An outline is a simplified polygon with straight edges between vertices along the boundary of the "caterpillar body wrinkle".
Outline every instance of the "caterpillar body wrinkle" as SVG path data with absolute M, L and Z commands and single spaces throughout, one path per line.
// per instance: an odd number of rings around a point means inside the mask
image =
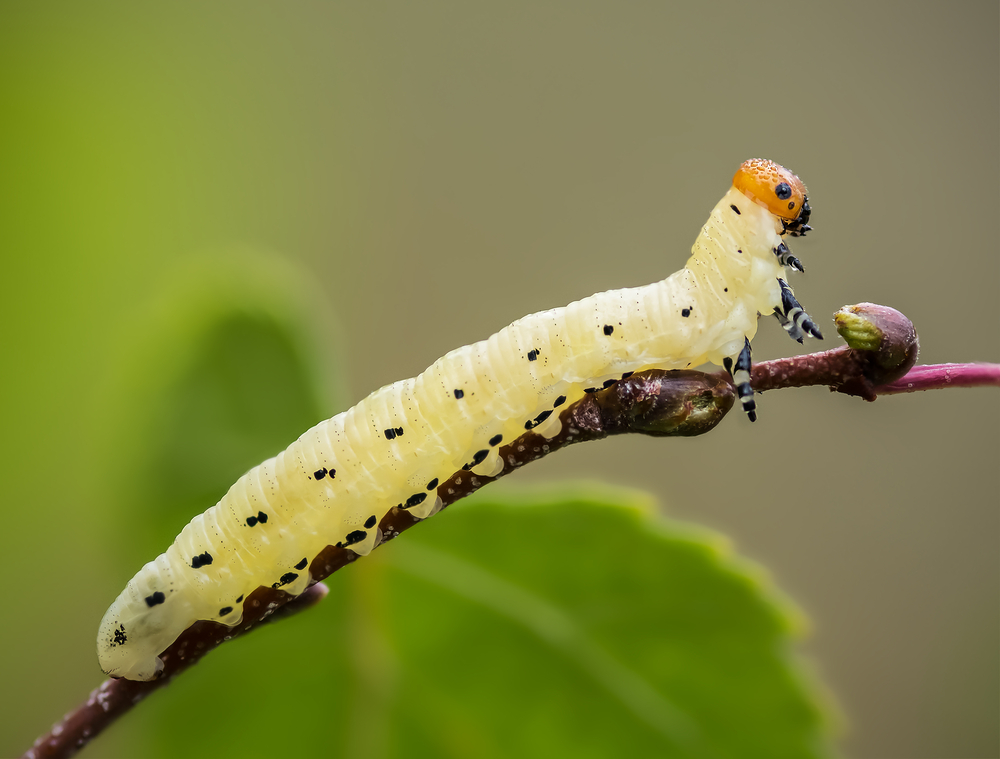
M 284 451 L 244 474 L 218 503 L 193 519 L 165 552 L 138 572 L 104 615 L 97 637 L 98 659 L 108 676 L 152 680 L 164 668 L 159 656 L 191 623 L 204 619 L 235 627 L 242 620 L 242 602 L 259 586 L 272 586 L 297 596 L 310 584 L 309 562 L 329 544 L 367 555 L 382 539 L 377 525 L 392 507 L 401 507 L 420 519 L 434 514 L 441 504 L 435 489 L 459 469 L 492 476 L 501 470 L 499 447 L 531 429 L 551 437 L 559 431 L 559 407 L 627 374 L 647 368 L 680 369 L 711 362 L 730 367 L 745 411 L 753 420 L 755 409 L 750 381 L 750 339 L 756 332 L 758 315 L 774 313 L 792 337 L 821 336 L 784 281 L 786 268 L 803 269 L 782 240 L 808 232 L 810 210 L 804 185 L 794 174 L 773 162 L 757 159 L 745 162 L 699 234 L 685 267 L 658 283 L 597 294 L 566 306 L 526 316 L 485 340 L 450 352 L 418 376 L 383 387 L 350 409 L 312 427 Z

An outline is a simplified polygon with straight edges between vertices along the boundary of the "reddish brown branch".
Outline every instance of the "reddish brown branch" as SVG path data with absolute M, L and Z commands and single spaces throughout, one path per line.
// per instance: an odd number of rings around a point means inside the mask
M 752 384 L 755 390 L 763 391 L 781 388 L 825 385 L 836 391 L 874 401 L 877 396 L 946 388 L 1000 386 L 1000 364 L 954 364 L 915 366 L 919 345 L 916 332 L 912 324 L 904 315 L 892 308 L 875 304 L 864 303 L 842 308 L 835 316 L 838 331 L 849 344 L 828 351 L 764 362 L 752 368 Z
M 751 374 L 753 390 L 761 392 L 778 389 L 821 385 L 837 389 L 854 387 L 860 383 L 865 384 L 865 374 L 871 359 L 869 353 L 842 346 L 828 351 L 766 361 L 753 366 Z M 866 396 L 861 387 L 857 387 L 858 392 L 852 394 Z
M 947 388 L 1000 387 L 1000 364 L 951 364 L 914 366 L 902 378 L 882 383 L 873 382 L 869 377 L 877 374 L 872 353 L 843 346 L 824 352 L 763 362 L 752 368 L 752 385 L 757 392 L 785 388 L 813 386 L 828 386 L 831 390 L 873 401 L 880 395 L 889 395 Z

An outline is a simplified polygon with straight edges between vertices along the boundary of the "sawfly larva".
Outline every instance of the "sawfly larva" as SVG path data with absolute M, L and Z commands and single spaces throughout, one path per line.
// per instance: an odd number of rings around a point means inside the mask
M 158 656 L 195 620 L 209 620 L 233 627 L 241 622 L 243 600 L 262 584 L 298 596 L 310 583 L 309 563 L 328 545 L 338 545 L 365 556 L 381 541 L 380 520 L 395 506 L 423 519 L 440 509 L 437 487 L 460 469 L 491 476 L 502 468 L 499 449 L 529 429 L 549 437 L 559 432 L 559 408 L 644 368 L 682 369 L 713 361 L 730 368 L 745 412 L 754 420 L 755 406 L 750 380 L 750 343 L 760 314 L 774 313 L 792 337 L 821 336 L 784 281 L 786 268 L 803 270 L 782 239 L 806 234 L 810 212 L 805 186 L 794 174 L 773 162 L 757 159 L 743 163 L 697 238 L 685 267 L 658 283 L 597 294 L 566 306 L 523 317 L 486 340 L 449 352 L 419 376 L 383 387 L 350 409 L 312 427 L 284 451 L 244 474 L 218 503 L 193 519 L 163 554 L 140 570 L 104 615 L 97 638 L 99 661 L 107 675 L 137 680 L 152 680 L 164 666 Z

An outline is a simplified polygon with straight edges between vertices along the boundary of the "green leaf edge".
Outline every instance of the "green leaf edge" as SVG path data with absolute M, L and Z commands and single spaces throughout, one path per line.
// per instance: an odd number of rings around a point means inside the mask
M 778 624 L 777 634 L 784 636 L 785 645 L 782 653 L 789 671 L 803 694 L 812 701 L 819 719 L 817 733 L 827 736 L 828 744 L 814 751 L 815 756 L 838 756 L 834 742 L 845 731 L 846 719 L 833 693 L 821 678 L 817 663 L 793 647 L 808 637 L 812 627 L 808 616 L 792 598 L 778 587 L 771 572 L 759 563 L 739 554 L 732 539 L 721 533 L 699 524 L 672 518 L 664 514 L 656 497 L 646 491 L 594 480 L 578 479 L 558 482 L 522 485 L 506 482 L 490 491 L 481 491 L 456 505 L 460 508 L 494 507 L 518 511 L 531 509 L 564 506 L 571 503 L 592 507 L 618 510 L 631 519 L 637 529 L 667 544 L 675 544 L 679 541 L 702 551 L 712 567 L 721 574 L 746 586 L 773 615 Z M 426 581 L 434 581 L 428 572 L 414 571 L 413 565 L 433 550 L 419 547 L 419 532 L 394 542 L 393 555 L 382 557 L 387 564 L 401 571 L 418 575 Z M 672 737 L 684 739 L 684 714 L 678 714 L 679 734 Z M 470 601 L 497 611 L 477 597 Z M 449 585 L 447 589 L 463 597 L 467 596 Z

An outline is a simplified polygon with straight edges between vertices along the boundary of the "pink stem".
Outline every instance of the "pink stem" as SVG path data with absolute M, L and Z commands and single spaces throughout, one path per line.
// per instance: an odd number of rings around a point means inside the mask
M 907 393 L 935 389 L 942 389 L 952 387 L 976 387 L 993 386 L 1000 387 L 1000 364 L 973 364 L 948 364 L 915 366 L 902 379 L 875 388 L 876 393 L 880 395 Z

